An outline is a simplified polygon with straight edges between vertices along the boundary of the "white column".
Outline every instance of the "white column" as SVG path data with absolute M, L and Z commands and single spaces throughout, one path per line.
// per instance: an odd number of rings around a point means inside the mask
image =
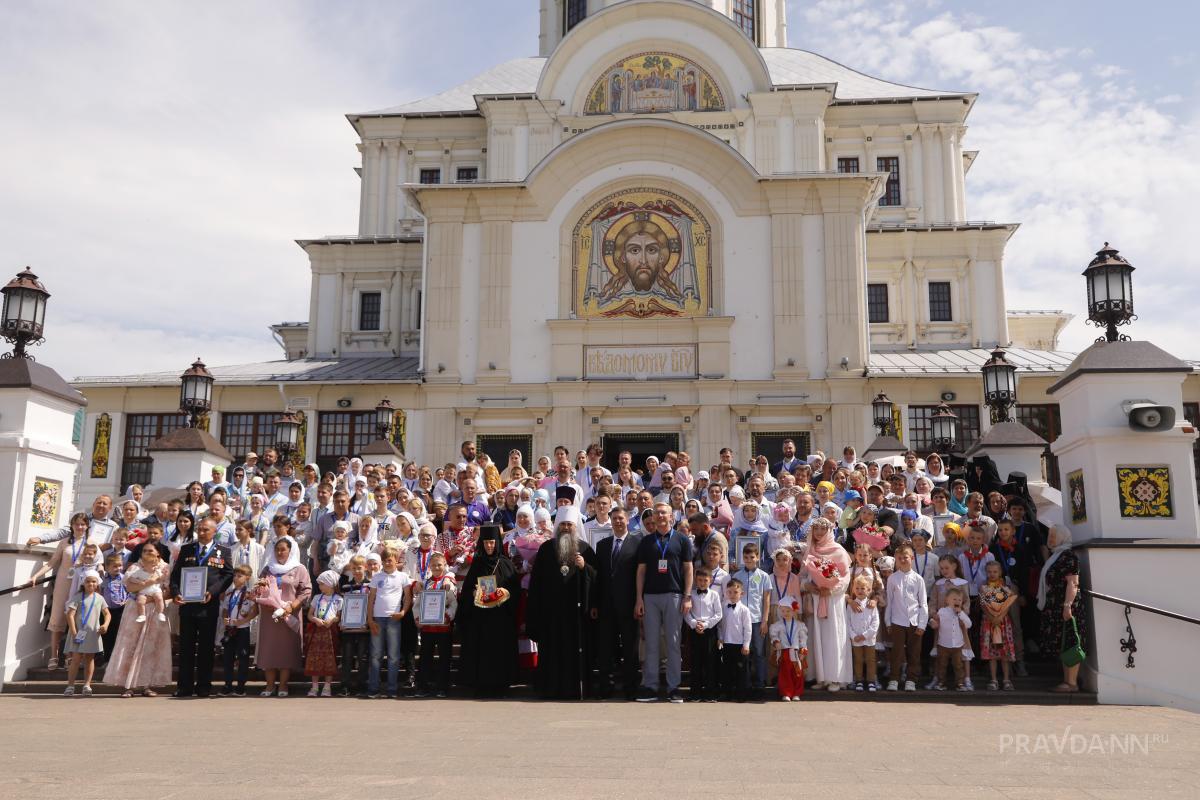
M 956 192 L 956 219 L 961 221 L 967 219 L 965 208 L 965 175 L 962 148 L 962 139 L 966 129 L 959 125 L 953 138 L 953 157 L 954 177 Z
M 379 145 L 380 158 L 376 176 L 379 186 L 378 190 L 377 221 L 375 231 L 376 235 L 388 235 L 388 219 L 389 175 L 391 174 L 393 158 L 393 149 L 390 142 L 380 140 Z
M 379 140 L 367 140 L 364 144 L 366 151 L 366 160 L 362 180 L 366 187 L 366 203 L 364 209 L 365 229 L 359 232 L 364 235 L 378 235 L 380 177 L 379 173 L 381 148 Z
M 384 222 L 380 232 L 384 235 L 392 235 L 396 233 L 398 216 L 397 207 L 399 196 L 398 182 L 399 168 L 399 162 L 402 151 L 402 144 L 397 140 L 390 140 L 386 143 L 387 157 L 387 166 L 385 187 Z
M 957 133 L 957 125 L 941 125 L 940 129 L 942 142 L 942 172 L 944 199 L 945 221 L 950 222 L 958 221 L 958 193 L 955 178 L 954 160 L 956 151 L 955 140 Z
M 922 221 L 928 223 L 942 220 L 942 208 L 936 182 L 936 168 L 937 164 L 934 137 L 936 126 L 922 124 L 919 128 L 922 169 L 923 200 L 922 215 Z
M 529 174 L 529 139 L 530 133 L 529 124 L 526 120 L 513 125 L 513 143 L 514 151 L 512 180 L 523 181 Z
M 777 147 L 778 157 L 776 173 L 791 173 L 795 171 L 795 140 L 794 136 L 795 122 L 789 103 L 781 107 L 780 116 L 777 121 Z

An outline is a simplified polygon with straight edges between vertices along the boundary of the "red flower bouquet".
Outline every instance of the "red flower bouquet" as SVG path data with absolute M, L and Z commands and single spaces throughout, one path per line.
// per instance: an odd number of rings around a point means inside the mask
M 840 566 L 829 559 L 810 556 L 805 563 L 805 568 L 811 580 L 818 588 L 831 590 L 836 588 L 845 574 Z M 819 595 L 817 611 L 818 618 L 828 618 L 828 598 L 824 595 Z

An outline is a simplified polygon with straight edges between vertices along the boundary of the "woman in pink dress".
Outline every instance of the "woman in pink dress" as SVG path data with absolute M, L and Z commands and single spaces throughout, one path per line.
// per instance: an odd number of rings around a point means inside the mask
M 53 569 L 55 573 L 52 596 L 51 614 L 48 628 L 51 634 L 51 650 L 48 669 L 58 669 L 62 640 L 67 629 L 66 611 L 74 576 L 84 549 L 88 542 L 89 522 L 86 514 L 76 513 L 70 519 L 71 534 L 59 543 L 51 559 L 32 575 L 27 585 L 32 588 L 39 579 Z
M 131 697 L 135 690 L 150 698 L 156 695 L 151 687 L 168 685 L 172 678 L 172 658 L 170 628 L 169 622 L 160 622 L 155 614 L 145 615 L 145 622 L 136 622 L 136 598 L 138 592 L 150 585 L 150 581 L 140 581 L 131 576 L 140 569 L 152 573 L 159 565 L 161 557 L 156 547 L 144 547 L 139 562 L 129 565 L 124 582 L 129 594 L 113 650 L 104 674 L 104 683 L 124 687 L 123 697 Z M 160 584 L 164 593 L 169 596 L 169 570 L 163 570 Z
M 260 603 L 267 592 L 277 599 L 279 606 L 275 608 L 264 607 L 261 611 L 256 663 L 266 674 L 267 687 L 262 696 L 273 696 L 278 685 L 278 696 L 287 697 L 290 673 L 303 671 L 302 646 L 303 609 L 311 594 L 311 580 L 308 571 L 300 562 L 299 546 L 291 536 L 284 536 L 274 543 L 273 554 L 260 575 Z

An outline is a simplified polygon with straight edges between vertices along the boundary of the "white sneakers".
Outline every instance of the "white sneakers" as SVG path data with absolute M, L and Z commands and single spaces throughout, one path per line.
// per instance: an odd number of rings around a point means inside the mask
M 886 687 L 888 691 L 898 691 L 899 687 L 898 681 L 892 680 L 888 682 L 887 687 Z
M 907 692 L 915 692 L 917 689 L 916 682 L 910 680 L 906 681 L 905 680 L 904 689 Z

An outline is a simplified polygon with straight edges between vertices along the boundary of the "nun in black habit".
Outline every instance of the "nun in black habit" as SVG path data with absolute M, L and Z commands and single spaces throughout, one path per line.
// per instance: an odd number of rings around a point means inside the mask
M 461 588 L 456 624 L 461 644 L 461 683 L 474 689 L 476 696 L 502 696 L 516 680 L 518 655 L 516 614 L 520 589 L 520 577 L 511 561 L 503 553 L 501 529 L 498 525 L 485 524 L 480 527 L 471 565 Z M 490 592 L 490 587 L 481 587 L 480 578 L 494 578 L 495 592 Z

